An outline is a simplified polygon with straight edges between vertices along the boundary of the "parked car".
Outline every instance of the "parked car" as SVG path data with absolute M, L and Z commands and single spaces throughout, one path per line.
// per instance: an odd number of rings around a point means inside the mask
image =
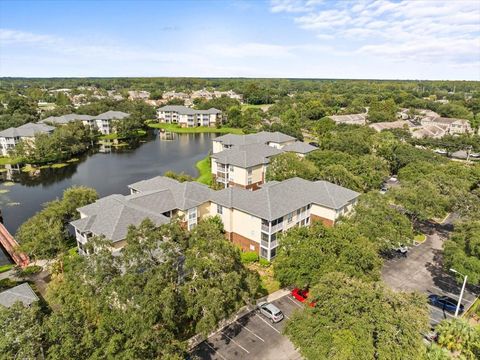
M 257 306 L 257 311 L 262 314 L 266 317 L 271 320 L 272 323 L 276 323 L 281 321 L 284 317 L 284 316 L 281 310 L 271 303 L 265 302 L 260 302 Z
M 397 175 L 392 175 L 389 179 L 390 182 L 397 182 L 398 180 L 398 179 Z
M 309 291 L 308 289 L 304 289 L 294 288 L 291 293 L 294 298 L 303 303 L 305 302 L 308 297 Z M 316 306 L 315 305 L 315 302 L 309 302 L 309 306 L 312 307 Z
M 449 312 L 453 313 L 456 311 L 457 305 L 457 301 L 447 296 L 442 296 L 434 294 L 432 294 L 428 296 L 428 300 L 430 304 L 434 306 L 442 309 Z M 459 313 L 463 313 L 464 309 L 464 305 L 460 303 L 460 306 Z

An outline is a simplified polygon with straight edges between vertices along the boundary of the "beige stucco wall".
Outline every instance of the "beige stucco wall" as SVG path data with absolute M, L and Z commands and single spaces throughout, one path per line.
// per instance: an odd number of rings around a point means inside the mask
M 232 214 L 232 229 L 231 231 L 254 241 L 260 243 L 261 239 L 261 219 L 257 217 L 250 215 L 239 210 L 233 209 Z
M 204 217 L 210 216 L 210 202 L 205 202 L 197 207 L 197 216 L 201 219 L 206 218 Z
M 319 216 L 323 218 L 328 219 L 333 221 L 337 219 L 338 216 L 336 210 L 323 207 L 313 203 L 310 212 L 311 214 Z
M 213 141 L 212 144 L 213 147 L 212 150 L 213 153 L 217 153 L 223 150 L 223 146 L 222 143 L 221 143 L 217 141 Z

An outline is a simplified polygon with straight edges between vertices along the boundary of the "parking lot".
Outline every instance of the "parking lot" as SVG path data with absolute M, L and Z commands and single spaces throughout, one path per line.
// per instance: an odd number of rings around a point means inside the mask
M 442 238 L 438 231 L 429 236 L 424 243 L 411 248 L 406 258 L 397 258 L 386 261 L 382 270 L 382 277 L 386 284 L 395 290 L 412 291 L 418 291 L 426 294 L 426 296 L 431 294 L 446 295 L 458 301 L 459 295 L 462 287 L 456 283 L 452 274 L 446 273 L 442 266 Z M 430 313 L 430 323 L 434 328 L 441 320 L 453 317 L 453 314 L 446 312 L 439 308 L 435 307 L 429 305 Z M 462 303 L 466 309 L 470 306 L 478 295 L 478 290 L 467 287 L 463 296 Z
M 193 359 L 217 359 L 221 360 L 242 359 L 270 359 L 274 360 L 301 359 L 301 357 L 295 349 L 290 341 L 286 336 L 282 335 L 282 331 L 288 319 L 296 309 L 300 309 L 303 305 L 289 295 L 286 295 L 271 302 L 283 312 L 286 318 L 278 323 L 272 324 L 268 319 L 254 311 L 252 311 L 216 333 L 200 344 L 192 351 L 191 355 Z

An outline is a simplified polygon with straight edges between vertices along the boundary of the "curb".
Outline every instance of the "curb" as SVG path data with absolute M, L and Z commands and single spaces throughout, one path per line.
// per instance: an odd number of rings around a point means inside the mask
M 188 346 L 188 351 L 190 351 L 204 341 L 221 331 L 226 327 L 255 310 L 255 306 L 249 305 L 245 305 L 237 311 L 237 313 L 231 317 L 220 322 L 216 329 L 210 333 L 205 337 L 200 334 L 194 336 L 187 340 Z M 290 293 L 290 290 L 286 289 L 280 289 L 273 293 L 261 298 L 256 299 L 255 303 L 262 301 L 270 302 L 278 299 Z

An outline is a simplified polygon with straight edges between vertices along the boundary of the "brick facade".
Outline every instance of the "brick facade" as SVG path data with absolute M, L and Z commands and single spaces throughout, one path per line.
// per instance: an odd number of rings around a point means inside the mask
M 334 221 L 329 219 L 324 218 L 316 215 L 310 214 L 310 218 L 312 223 L 320 221 L 321 222 L 327 227 L 333 227 L 334 225 Z
M 259 253 L 260 244 L 245 237 L 233 232 L 225 232 L 225 237 L 236 245 L 238 245 L 242 250 L 243 251 L 254 251 L 258 253 Z M 250 246 L 254 246 L 254 250 L 251 249 Z

